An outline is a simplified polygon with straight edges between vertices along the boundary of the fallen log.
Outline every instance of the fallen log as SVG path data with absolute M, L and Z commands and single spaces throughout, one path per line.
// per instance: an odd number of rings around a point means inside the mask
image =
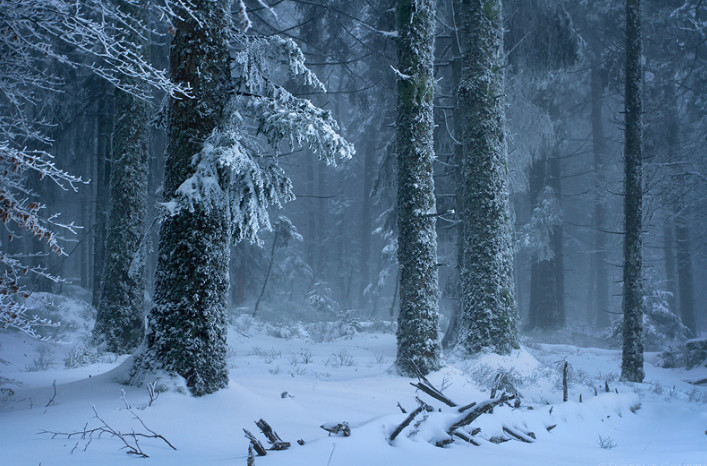
M 514 396 L 503 393 L 498 399 L 490 399 L 482 402 L 477 405 L 470 411 L 450 427 L 447 432 L 451 434 L 458 428 L 468 425 L 481 415 L 492 411 L 494 407 L 498 406 L 514 398 Z
M 413 361 L 413 366 L 415 367 L 416 373 L 418 379 L 418 383 L 411 383 L 411 385 L 422 391 L 432 397 L 442 402 L 451 407 L 459 406 L 447 397 L 430 382 L 421 372 Z
M 415 417 L 424 411 L 431 412 L 433 411 L 433 408 L 425 403 L 418 400 L 420 402 L 420 406 L 410 413 L 404 420 L 400 425 L 398 425 L 391 435 L 389 439 L 390 442 L 394 441 L 397 436 L 413 421 Z
M 470 436 L 465 433 L 456 431 L 452 434 L 455 436 L 468 443 L 472 444 L 476 446 L 480 446 L 480 444 L 474 439 Z
M 459 408 L 458 411 L 458 412 L 462 413 L 467 410 L 472 408 L 477 404 L 476 402 L 472 402 L 472 403 L 466 405 Z
M 512 437 L 516 439 L 525 443 L 533 443 L 535 439 L 535 434 L 531 432 L 527 434 L 520 431 L 514 428 L 507 426 L 503 426 L 503 431 Z

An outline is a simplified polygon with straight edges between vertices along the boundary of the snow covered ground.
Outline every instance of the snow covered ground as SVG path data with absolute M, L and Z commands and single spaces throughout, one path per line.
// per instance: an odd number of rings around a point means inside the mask
M 445 430 L 461 415 L 409 385 L 417 380 L 397 376 L 392 369 L 395 353 L 395 335 L 383 332 L 364 332 L 320 342 L 323 334 L 308 338 L 304 329 L 276 329 L 241 317 L 230 333 L 231 382 L 227 390 L 195 399 L 174 390 L 162 393 L 150 407 L 147 388 L 125 386 L 117 382 L 125 371 L 125 358 L 105 357 L 98 363 L 67 369 L 65 360 L 69 354 L 71 366 L 79 360 L 75 346 L 91 322 L 80 322 L 81 306 L 63 303 L 76 317 L 71 343 L 41 343 L 15 333 L 0 333 L 0 463 L 13 465 L 150 464 L 189 465 L 246 464 L 248 445 L 242 429 L 246 428 L 266 443 L 254 422 L 263 417 L 292 448 L 256 458 L 255 465 L 428 465 L 707 464 L 707 388 L 688 383 L 707 377 L 707 369 L 664 369 L 655 366 L 656 356 L 648 353 L 645 384 L 619 383 L 620 355 L 619 351 L 526 341 L 523 349 L 508 357 L 485 355 L 469 361 L 447 354 L 446 367 L 427 378 L 459 405 L 486 400 L 499 369 L 523 396 L 521 408 L 499 407 L 475 420 L 467 430 L 480 426 L 476 447 L 459 440 L 441 449 L 433 443 L 446 437 Z M 106 435 L 92 439 L 39 434 L 42 430 L 69 433 L 100 426 L 93 408 L 108 425 L 121 432 L 160 433 L 177 448 L 176 452 L 159 439 L 139 439 L 139 445 L 150 458 L 140 460 L 126 453 L 120 440 Z M 391 445 L 386 438 L 405 417 L 397 403 L 409 412 L 417 407 L 415 395 L 436 409 L 418 417 Z M 489 439 L 509 438 L 503 426 L 535 434 L 536 440 L 529 444 L 514 440 L 496 444 Z M 319 425 L 346 421 L 351 429 L 350 437 L 330 436 Z M 570 364 L 569 402 L 562 403 L 561 368 L 565 358 Z M 603 393 L 606 380 L 612 392 Z

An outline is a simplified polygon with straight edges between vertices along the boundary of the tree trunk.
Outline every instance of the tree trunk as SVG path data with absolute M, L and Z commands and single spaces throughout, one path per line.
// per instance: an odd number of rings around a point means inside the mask
M 684 325 L 691 330 L 692 335 L 697 335 L 697 330 L 694 309 L 694 296 L 693 279 L 692 260 L 690 248 L 690 243 L 689 232 L 684 210 L 677 214 L 675 232 L 677 255 L 678 286 L 680 309 L 680 316 Z
M 663 219 L 663 245 L 664 257 L 665 279 L 665 287 L 669 294 L 668 299 L 668 304 L 670 311 L 679 316 L 679 311 L 677 305 L 676 271 L 675 243 L 673 230 L 673 226 L 667 219 Z
M 598 57 L 592 62 L 591 81 L 591 118 L 593 153 L 593 164 L 595 180 L 594 189 L 594 208 L 593 217 L 594 237 L 594 250 L 592 256 L 592 274 L 589 303 L 592 303 L 589 315 L 590 321 L 594 323 L 601 329 L 609 325 L 609 277 L 607 259 L 607 251 L 608 243 L 606 233 L 606 197 L 605 192 L 607 188 L 605 165 L 606 143 L 604 135 L 603 122 L 602 96 L 606 83 L 606 72 L 600 67 Z
M 397 207 L 398 211 L 398 258 L 400 274 L 400 309 L 397 336 L 398 347 L 396 365 L 401 372 L 413 376 L 418 368 L 424 375 L 440 367 L 440 346 L 438 338 L 438 281 L 436 231 L 436 211 L 433 174 L 433 137 L 434 123 L 433 119 L 435 6 L 435 0 L 397 0 L 396 7 L 398 38 L 398 64 L 401 75 L 397 84 L 398 90 L 397 143 L 398 179 Z
M 98 87 L 97 122 L 97 149 L 96 180 L 95 184 L 97 191 L 94 236 L 93 277 L 93 285 L 92 305 L 98 309 L 101 293 L 101 276 L 103 272 L 105 253 L 105 240 L 108 220 L 110 201 L 110 186 L 111 132 L 113 124 L 113 88 L 107 83 L 101 82 Z M 133 121 L 141 121 L 136 119 Z
M 371 279 L 370 268 L 371 246 L 372 224 L 372 212 L 371 193 L 373 177 L 373 168 L 375 161 L 375 153 L 377 140 L 369 136 L 365 148 L 363 174 L 363 186 L 361 216 L 361 245 L 359 299 L 360 307 L 367 305 L 370 301 L 365 295 L 366 288 L 370 285 Z
M 626 66 L 625 89 L 625 191 L 624 204 L 625 226 L 624 246 L 623 291 L 623 330 L 622 379 L 634 382 L 640 382 L 644 379 L 642 330 L 643 307 L 642 242 L 642 141 L 641 54 L 642 50 L 640 0 L 626 0 Z
M 553 250 L 554 258 L 554 264 L 556 304 L 555 312 L 550 318 L 551 321 L 550 328 L 558 328 L 562 327 L 566 324 L 565 309 L 564 241 L 564 233 L 562 221 L 561 221 L 553 227 L 551 238 L 551 246 Z M 560 207 L 563 199 L 561 182 L 562 176 L 561 161 L 558 144 L 556 144 L 549 162 L 550 166 L 550 173 L 549 184 L 556 196 Z
M 143 339 L 144 332 L 145 250 L 141 247 L 146 231 L 148 176 L 149 167 L 148 130 L 146 123 L 150 117 L 149 104 L 126 92 L 116 89 L 114 98 L 115 118 L 113 131 L 110 188 L 111 204 L 106 237 L 106 259 L 104 263 L 97 317 L 93 333 L 95 341 L 105 344 L 107 350 L 118 353 L 129 353 L 136 349 Z M 149 58 L 149 44 L 145 40 L 141 45 L 143 54 Z M 133 14 L 142 14 L 133 7 Z
M 462 0 L 460 33 L 463 62 L 459 98 L 464 114 L 462 120 L 464 199 L 463 225 L 464 237 L 464 261 L 461 272 L 461 328 L 462 342 L 467 351 L 474 353 L 488 347 L 499 353 L 507 353 L 518 347 L 517 312 L 514 294 L 512 232 L 507 183 L 507 151 L 505 135 L 504 86 L 504 64 L 502 2 L 498 0 Z
M 226 310 L 228 298 L 231 221 L 227 202 L 213 201 L 213 206 L 195 204 L 192 209 L 181 209 L 164 220 L 161 226 L 157 268 L 155 280 L 154 306 L 150 311 L 144 349 L 136 358 L 135 382 L 143 372 L 159 370 L 176 373 L 183 377 L 192 393 L 197 396 L 215 392 L 228 384 L 226 329 Z M 192 98 L 171 99 L 164 187 L 165 200 L 175 199 L 178 187 L 196 171 L 193 157 L 201 152 L 204 140 L 223 122 L 225 98 L 230 88 L 230 68 L 227 42 L 230 25 L 228 0 L 194 0 L 193 5 L 198 21 L 190 16 L 176 22 L 176 33 L 170 49 L 170 70 L 172 79 L 179 84 L 192 86 Z M 227 194 L 226 169 L 219 169 L 217 182 Z

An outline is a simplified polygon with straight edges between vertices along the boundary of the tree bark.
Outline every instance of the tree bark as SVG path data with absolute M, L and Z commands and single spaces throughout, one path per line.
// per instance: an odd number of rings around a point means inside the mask
M 461 5 L 461 22 L 462 76 L 459 91 L 459 98 L 464 114 L 462 120 L 464 211 L 462 215 L 464 238 L 464 254 L 461 272 L 461 342 L 469 353 L 474 353 L 488 347 L 499 353 L 507 353 L 518 347 L 517 310 L 514 296 L 512 231 L 507 182 L 507 149 L 505 135 L 504 86 L 504 64 L 502 2 L 498 0 L 462 0 Z
M 116 90 L 114 97 L 115 117 L 111 150 L 112 154 L 110 174 L 110 212 L 108 222 L 106 242 L 106 259 L 103 266 L 97 317 L 93 335 L 96 342 L 105 344 L 107 350 L 118 353 L 129 353 L 136 349 L 141 342 L 144 335 L 145 251 L 141 247 L 145 233 L 147 209 L 146 201 L 148 188 L 148 129 L 146 124 L 150 115 L 148 103 L 124 91 Z M 143 56 L 149 57 L 149 43 L 145 41 L 141 44 Z M 137 16 L 143 13 L 136 8 L 123 4 L 122 6 Z M 147 0 L 143 6 L 147 9 Z
M 642 328 L 643 311 L 642 236 L 642 105 L 641 90 L 642 86 L 641 67 L 641 23 L 640 0 L 626 0 L 626 66 L 625 89 L 625 186 L 624 205 L 625 225 L 623 281 L 623 317 L 622 379 L 634 382 L 640 382 L 644 379 Z
M 182 209 L 165 219 L 161 225 L 154 298 L 155 305 L 150 311 L 144 349 L 136 358 L 135 376 L 142 371 L 161 370 L 176 373 L 183 377 L 192 393 L 197 396 L 215 392 L 228 384 L 226 329 L 226 310 L 228 298 L 231 221 L 226 199 L 207 207 L 197 204 L 191 209 Z M 174 82 L 192 87 L 192 98 L 170 99 L 169 141 L 166 159 L 164 194 L 166 201 L 175 198 L 178 187 L 196 171 L 193 157 L 201 152 L 204 140 L 224 122 L 225 98 L 230 88 L 230 67 L 227 41 L 230 25 L 228 0 L 193 0 L 195 14 L 200 20 L 188 16 L 176 22 L 176 33 L 170 49 L 170 72 Z M 219 169 L 217 181 L 224 193 L 228 192 L 227 167 Z
M 594 229 L 594 250 L 592 256 L 592 285 L 588 302 L 593 304 L 589 312 L 590 322 L 595 323 L 600 329 L 609 325 L 609 276 L 607 262 L 607 251 L 608 245 L 606 231 L 606 172 L 604 167 L 606 158 L 606 141 L 604 135 L 602 97 L 606 79 L 606 73 L 600 66 L 598 56 L 592 61 L 591 80 L 591 118 L 593 153 L 593 163 L 595 182 L 593 222 Z
M 97 140 L 96 189 L 97 189 L 94 233 L 93 280 L 93 285 L 92 305 L 98 309 L 101 293 L 101 279 L 103 271 L 105 256 L 106 233 L 108 221 L 110 201 L 110 171 L 111 149 L 111 132 L 113 124 L 113 89 L 108 83 L 100 82 L 97 109 Z
M 401 75 L 398 80 L 397 154 L 398 170 L 397 206 L 398 210 L 398 258 L 400 274 L 400 309 L 397 334 L 397 367 L 403 374 L 414 375 L 416 366 L 424 375 L 440 367 L 440 347 L 438 335 L 438 283 L 436 229 L 436 210 L 433 175 L 433 137 L 434 123 L 433 119 L 435 6 L 435 0 L 398 0 L 396 6 L 398 37 L 398 68 Z

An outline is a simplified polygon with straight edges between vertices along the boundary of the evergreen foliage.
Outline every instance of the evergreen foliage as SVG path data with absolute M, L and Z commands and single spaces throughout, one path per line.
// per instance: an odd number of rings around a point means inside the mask
M 271 36 L 245 36 L 236 34 L 229 18 L 230 0 L 193 1 L 195 16 L 177 22 L 177 31 L 171 47 L 170 66 L 172 78 L 179 83 L 191 83 L 192 99 L 171 99 L 169 111 L 169 138 L 164 189 L 166 216 L 161 227 L 159 253 L 155 282 L 154 306 L 149 314 L 145 346 L 136 358 L 132 380 L 140 383 L 149 372 L 163 371 L 183 376 L 192 394 L 199 396 L 216 391 L 229 383 L 226 362 L 226 308 L 228 299 L 230 246 L 232 240 L 258 241 L 257 233 L 261 227 L 270 227 L 267 208 L 293 199 L 292 184 L 278 164 L 277 152 L 283 144 L 290 148 L 306 145 L 328 163 L 352 156 L 353 147 L 336 133 L 337 125 L 330 113 L 315 107 L 309 101 L 295 97 L 275 81 L 276 72 L 283 62 L 290 78 L 323 91 L 323 85 L 304 65 L 302 53 L 293 41 Z M 274 156 L 264 153 L 262 137 L 276 152 Z M 241 17 L 242 30 L 249 25 L 246 15 Z

